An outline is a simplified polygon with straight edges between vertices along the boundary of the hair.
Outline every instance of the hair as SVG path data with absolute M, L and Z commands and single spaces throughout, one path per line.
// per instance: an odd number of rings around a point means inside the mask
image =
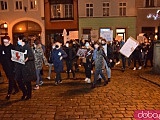
M 3 39 L 11 40 L 10 39 L 10 37 L 8 36 L 4 36 Z
M 21 42 L 25 42 L 26 44 L 27 40 L 24 35 L 20 35 L 17 37 L 21 40 L 23 41 Z

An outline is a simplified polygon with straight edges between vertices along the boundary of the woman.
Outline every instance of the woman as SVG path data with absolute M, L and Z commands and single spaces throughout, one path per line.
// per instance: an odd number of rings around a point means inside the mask
M 9 81 L 8 92 L 6 98 L 6 100 L 9 100 L 11 95 L 11 94 L 15 94 L 20 91 L 19 90 L 19 89 L 15 80 L 14 79 L 15 74 L 14 71 L 14 63 L 15 62 L 11 61 L 11 50 L 15 48 L 14 47 L 10 42 L 10 38 L 9 36 L 5 36 L 3 39 L 3 45 L 1 47 L 0 51 L 0 55 L 2 67 Z M 13 91 L 14 89 L 14 93 Z
M 17 80 L 19 87 L 21 90 L 23 94 L 23 97 L 22 95 L 21 100 L 26 100 L 31 99 L 32 92 L 32 88 L 31 81 L 36 79 L 35 67 L 34 62 L 35 58 L 34 60 L 34 55 L 31 48 L 30 47 L 28 43 L 27 45 L 27 41 L 24 38 L 24 36 L 19 36 L 18 39 L 17 43 L 18 43 L 17 47 L 16 48 L 17 51 L 23 53 L 24 55 L 24 63 L 26 64 L 23 64 L 16 62 L 15 69 L 15 80 Z
M 101 48 L 99 43 L 97 41 L 94 45 L 95 49 L 93 53 L 93 59 L 95 66 L 94 81 L 92 84 L 91 88 L 95 88 L 97 80 L 100 74 L 103 80 L 104 78 L 104 86 L 108 84 L 108 82 L 105 77 L 102 71 L 103 65 L 104 64 L 103 57 L 105 59 L 108 64 L 109 61 L 107 60 L 109 60 L 105 54 L 102 48 Z
M 42 45 L 40 44 L 40 40 L 36 39 L 34 42 L 34 47 L 33 51 L 35 59 L 34 63 L 35 61 L 36 74 L 37 80 L 36 81 L 36 85 L 34 89 L 37 90 L 39 89 L 39 85 L 42 85 L 43 83 L 42 78 L 40 72 L 42 70 L 43 64 L 43 60 L 46 66 L 48 63 L 44 55 L 43 48 L 42 50 Z

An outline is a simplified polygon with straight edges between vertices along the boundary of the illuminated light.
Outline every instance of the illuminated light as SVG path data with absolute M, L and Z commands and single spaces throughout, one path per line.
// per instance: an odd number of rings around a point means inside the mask
M 35 0 L 35 5 L 37 5 L 37 1 Z
M 22 29 L 23 28 L 19 28 L 20 32 Z
M 158 35 L 155 35 L 155 39 L 157 40 L 158 39 Z
M 4 23 L 4 28 L 8 28 L 8 27 L 7 23 Z

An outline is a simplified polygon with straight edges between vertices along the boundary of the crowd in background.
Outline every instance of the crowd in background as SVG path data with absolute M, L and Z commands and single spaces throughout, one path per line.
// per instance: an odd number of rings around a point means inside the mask
M 151 68 L 153 65 L 153 41 L 149 40 L 146 37 L 145 41 L 141 42 L 138 46 L 133 52 L 129 58 L 127 58 L 119 52 L 122 47 L 125 43 L 123 40 L 117 41 L 119 40 L 107 41 L 101 37 L 97 41 L 91 40 L 87 40 L 83 39 L 79 41 L 73 40 L 68 41 L 64 44 L 58 41 L 53 41 L 50 51 L 48 56 L 45 56 L 45 49 L 43 44 L 42 44 L 40 39 L 35 37 L 33 44 L 31 45 L 28 43 L 24 36 L 20 35 L 17 40 L 17 45 L 13 45 L 11 44 L 9 36 L 4 36 L 3 43 L 0 47 L 0 56 L 1 60 L 0 61 L 3 69 L 9 81 L 8 90 L 6 98 L 9 101 L 11 94 L 15 94 L 19 92 L 19 88 L 23 94 L 20 100 L 26 100 L 31 99 L 32 95 L 32 89 L 38 90 L 43 83 L 42 77 L 43 73 L 43 64 L 49 66 L 48 74 L 47 79 L 51 79 L 52 70 L 52 66 L 54 67 L 55 77 L 55 85 L 58 85 L 62 83 L 62 78 L 61 74 L 64 70 L 64 64 L 65 62 L 66 69 L 67 79 L 77 79 L 76 74 L 79 70 L 79 66 L 84 66 L 84 72 L 85 76 L 84 81 L 91 84 L 91 88 L 95 88 L 98 82 L 100 82 L 103 78 L 105 87 L 111 80 L 111 69 L 115 66 L 121 63 L 123 73 L 126 69 L 126 64 L 128 67 L 132 67 L 130 63 L 134 63 L 133 70 L 141 69 L 148 66 L 148 61 L 150 61 Z M 11 50 L 15 50 L 24 53 L 24 64 L 19 63 L 14 61 L 11 54 Z M 85 51 L 85 55 L 81 56 L 77 55 L 79 49 L 83 49 Z M 31 81 L 35 81 L 35 86 L 33 89 Z M 91 78 L 92 74 L 94 74 L 94 78 L 92 81 Z M 106 76 L 104 71 L 106 71 L 107 79 Z M 18 53 L 16 56 L 18 57 Z

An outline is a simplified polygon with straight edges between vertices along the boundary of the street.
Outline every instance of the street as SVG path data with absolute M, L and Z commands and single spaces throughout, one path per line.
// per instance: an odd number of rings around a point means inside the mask
M 48 80 L 44 78 L 47 77 L 47 67 L 44 68 L 44 77 L 43 81 L 44 83 L 39 90 L 33 90 L 32 99 L 25 101 L 20 101 L 20 97 L 23 95 L 20 91 L 17 95 L 12 95 L 9 101 L 4 100 L 7 93 L 7 80 L 2 84 L 0 84 L 0 119 L 3 120 L 134 120 L 134 110 L 160 110 L 160 87 L 145 80 L 139 77 L 139 74 L 145 70 L 141 70 L 133 71 L 132 69 L 128 69 L 124 72 L 119 71 L 121 67 L 113 68 L 111 81 L 107 86 L 103 86 L 103 79 L 101 84 L 100 84 L 94 89 L 90 89 L 91 85 L 84 82 L 85 77 L 81 66 L 80 72 L 76 74 L 77 79 L 75 80 L 70 79 L 70 80 L 66 79 L 67 77 L 66 73 L 62 73 L 63 79 L 63 83 L 57 86 L 54 85 L 54 79 Z M 52 78 L 54 78 L 54 71 L 52 74 Z M 33 88 L 35 84 L 33 81 Z M 93 74 L 92 79 L 93 81 Z

